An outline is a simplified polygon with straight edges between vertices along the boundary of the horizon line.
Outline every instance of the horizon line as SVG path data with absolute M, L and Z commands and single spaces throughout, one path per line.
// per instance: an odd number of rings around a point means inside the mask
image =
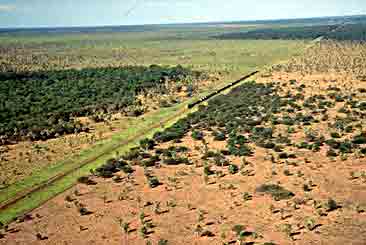
M 354 17 L 359 17 L 366 16 L 366 13 L 362 14 L 348 15 L 338 15 L 322 16 L 300 17 L 280 18 L 274 19 L 270 18 L 266 19 L 244 20 L 235 20 L 213 21 L 205 21 L 181 22 L 161 23 L 157 23 L 135 24 L 120 24 L 116 25 L 112 24 L 100 25 L 75 25 L 65 26 L 61 25 L 51 26 L 17 26 L 1 27 L 0 25 L 0 30 L 11 30 L 20 29 L 24 30 L 29 29 L 60 29 L 65 28 L 63 29 L 74 28 L 96 28 L 119 27 L 134 27 L 153 26 L 176 25 L 200 24 L 209 24 L 232 23 L 240 23 L 244 22 L 248 23 L 265 22 L 277 21 L 290 20 L 297 20 L 318 19 L 331 18 Z

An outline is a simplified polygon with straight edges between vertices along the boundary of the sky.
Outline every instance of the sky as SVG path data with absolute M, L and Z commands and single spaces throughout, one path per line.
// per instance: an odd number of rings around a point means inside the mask
M 222 21 L 255 20 L 297 18 L 331 16 L 353 15 L 366 14 L 366 0 L 0 0 L 0 28 L 7 27 L 44 27 L 67 26 L 86 26 L 119 25 L 160 24 L 171 23 L 181 23 Z

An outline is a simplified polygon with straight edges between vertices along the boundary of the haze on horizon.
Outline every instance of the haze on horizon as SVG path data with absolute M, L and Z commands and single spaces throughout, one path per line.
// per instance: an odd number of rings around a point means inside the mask
M 179 23 L 206 22 L 250 20 L 285 19 L 330 16 L 359 15 L 366 14 L 366 0 L 302 0 L 298 1 L 290 0 L 259 0 L 254 2 L 250 0 L 229 0 L 225 1 L 213 0 L 76 0 L 5 0 L 0 0 L 0 28 L 15 27 L 46 27 L 69 26 L 89 26 L 122 25 L 158 24 Z

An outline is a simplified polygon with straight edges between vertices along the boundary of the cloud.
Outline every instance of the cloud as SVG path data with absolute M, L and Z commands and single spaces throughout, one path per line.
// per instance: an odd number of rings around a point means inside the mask
M 7 4 L 0 4 L 0 12 L 8 12 L 16 10 L 16 6 L 15 5 Z

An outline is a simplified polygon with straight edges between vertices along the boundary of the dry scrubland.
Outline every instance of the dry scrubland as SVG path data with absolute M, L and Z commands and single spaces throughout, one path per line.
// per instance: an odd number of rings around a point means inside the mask
M 89 128 L 89 132 L 69 133 L 52 138 L 53 133 L 56 124 L 52 124 L 43 134 L 36 127 L 36 135 L 52 135 L 46 140 L 32 139 L 35 141 L 19 140 L 0 146 L 0 188 L 4 188 L 33 174 L 55 165 L 66 159 L 77 162 L 79 153 L 116 134 L 122 133 L 138 124 L 159 108 L 169 106 L 187 100 L 189 96 L 212 90 L 221 84 L 237 78 L 248 72 L 300 53 L 306 41 L 248 41 L 214 40 L 201 37 L 212 34 L 183 30 L 181 34 L 175 31 L 165 31 L 89 34 L 73 34 L 41 36 L 32 36 L 0 37 L 0 71 L 4 73 L 24 74 L 40 73 L 44 78 L 43 85 L 63 83 L 72 91 L 78 91 L 72 83 L 62 77 L 75 72 L 73 80 L 84 80 L 78 83 L 85 87 L 90 76 L 97 74 L 106 74 L 101 78 L 104 82 L 110 79 L 115 84 L 115 78 L 109 78 L 106 70 L 111 69 L 123 70 L 127 64 L 133 68 L 137 64 L 147 66 L 158 64 L 164 67 L 180 64 L 189 69 L 205 74 L 198 79 L 186 78 L 174 79 L 161 83 L 158 76 L 159 87 L 136 94 L 134 102 L 128 107 L 124 107 L 122 111 L 109 111 L 110 98 L 105 98 L 107 107 L 98 100 L 99 108 L 95 108 L 92 116 L 80 116 L 75 110 L 69 119 L 77 123 L 76 127 L 83 125 L 81 129 Z M 19 86 L 8 91 L 21 91 L 16 95 L 9 95 L 15 105 L 28 101 L 31 96 L 26 96 L 27 100 L 22 97 L 30 93 Z M 49 105 L 58 100 L 48 94 L 32 105 L 43 106 L 46 100 Z M 22 134 L 20 129 L 7 131 L 7 138 L 22 138 Z M 15 122 L 19 121 L 19 115 L 24 115 L 23 109 L 32 107 L 28 106 L 17 106 L 18 115 L 11 110 Z M 126 112 L 142 111 L 145 115 L 138 117 L 126 116 Z M 31 79 L 34 83 L 34 88 L 38 88 L 39 82 L 36 77 Z M 35 89 L 34 94 L 42 93 L 47 90 Z M 104 87 L 93 81 L 95 88 Z M 37 117 L 46 120 L 49 116 L 41 115 Z M 187 85 L 194 89 L 191 92 L 187 91 Z M 67 102 L 81 100 L 70 98 Z M 55 107 L 62 110 L 63 104 Z M 24 79 L 18 79 L 20 86 Z M 162 96 L 161 89 L 167 91 Z M 74 72 L 66 72 L 73 68 Z M 10 79 L 9 84 L 15 84 Z M 89 98 L 83 98 L 82 103 Z
M 194 113 L 163 132 L 154 135 L 153 140 L 145 140 L 129 154 L 109 160 L 103 167 L 96 169 L 92 175 L 79 179 L 79 184 L 63 194 L 58 196 L 6 228 L 1 234 L 0 244 L 181 244 L 364 244 L 366 239 L 366 121 L 366 94 L 364 45 L 326 41 L 309 48 L 305 55 L 273 68 L 252 82 L 241 85 L 226 95 L 218 96 Z

